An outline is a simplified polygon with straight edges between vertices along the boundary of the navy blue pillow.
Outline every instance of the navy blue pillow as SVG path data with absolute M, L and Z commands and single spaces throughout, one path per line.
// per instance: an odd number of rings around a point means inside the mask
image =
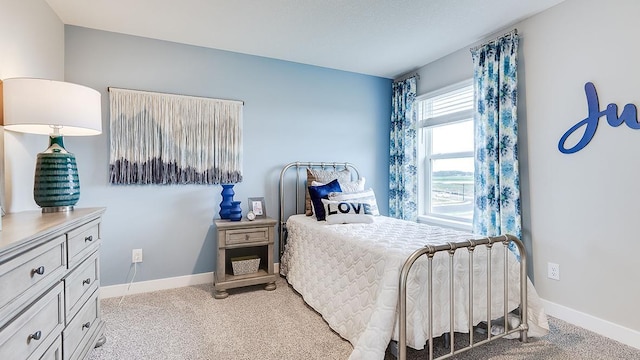
M 313 205 L 313 209 L 315 214 L 318 221 L 325 221 L 325 212 L 323 204 L 321 198 L 328 199 L 329 193 L 334 192 L 342 192 L 341 188 L 337 179 L 336 179 L 326 184 L 319 186 L 308 186 L 311 201 Z

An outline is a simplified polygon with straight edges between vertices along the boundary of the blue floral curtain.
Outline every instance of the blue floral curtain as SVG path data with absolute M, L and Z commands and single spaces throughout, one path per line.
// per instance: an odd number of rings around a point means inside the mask
M 417 166 L 417 129 L 416 114 L 414 104 L 416 96 L 416 77 L 393 83 L 392 106 L 390 137 L 390 180 L 389 203 L 389 216 L 397 218 L 411 220 L 417 220 L 417 193 L 418 189 Z
M 478 48 L 472 49 L 472 56 L 474 67 L 474 97 L 476 105 L 474 120 L 475 126 L 475 196 L 473 223 L 473 232 L 485 236 L 493 236 L 508 233 L 521 238 L 521 208 L 519 171 L 517 141 L 518 135 L 517 106 L 517 64 L 518 36 L 516 30 Z

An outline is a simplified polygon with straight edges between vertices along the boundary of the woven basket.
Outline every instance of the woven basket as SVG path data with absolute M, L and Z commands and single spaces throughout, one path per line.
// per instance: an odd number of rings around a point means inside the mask
M 258 271 L 260 263 L 260 258 L 256 255 L 251 256 L 247 256 L 241 257 L 231 258 L 233 273 L 235 275 L 242 275 L 254 273 Z

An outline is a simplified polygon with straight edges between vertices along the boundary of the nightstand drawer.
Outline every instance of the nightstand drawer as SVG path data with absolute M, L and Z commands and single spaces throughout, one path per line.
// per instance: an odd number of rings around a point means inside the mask
M 99 277 L 98 252 L 95 252 L 84 262 L 77 269 L 73 270 L 69 276 L 64 279 L 65 287 L 65 306 L 66 324 L 70 322 L 83 304 L 96 290 L 99 286 Z
M 20 309 L 10 305 L 15 302 L 20 303 L 31 301 L 39 294 L 44 292 L 54 283 L 60 280 L 66 270 L 65 249 L 65 236 L 60 236 L 49 243 L 30 250 L 23 255 L 0 265 L 0 311 L 0 328 L 2 328 L 2 323 L 15 315 Z
M 85 257 L 97 249 L 99 241 L 99 226 L 100 220 L 95 220 L 84 225 L 69 232 L 67 240 L 68 262 L 68 269 L 71 269 L 81 262 Z
M 83 306 L 63 331 L 63 336 L 64 360 L 77 359 L 82 351 L 85 343 L 91 339 L 91 334 L 95 331 L 94 327 L 97 326 L 99 307 L 98 291 L 95 291 L 89 299 Z
M 225 241 L 227 245 L 234 244 L 254 243 L 261 242 L 269 242 L 269 227 L 258 227 L 256 228 L 229 230 L 226 231 L 226 237 Z
M 42 297 L 30 306 L 22 313 L 10 322 L 0 332 L 0 359 L 27 359 L 31 356 L 38 358 L 47 351 L 49 346 L 55 338 L 59 337 L 61 331 L 64 325 L 62 310 L 63 306 L 62 283 L 60 282 Z

